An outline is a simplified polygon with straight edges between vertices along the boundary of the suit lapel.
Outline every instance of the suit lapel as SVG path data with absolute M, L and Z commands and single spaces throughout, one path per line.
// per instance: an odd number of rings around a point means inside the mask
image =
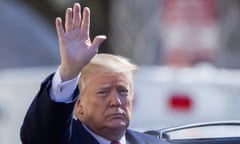
M 99 144 L 95 138 L 89 133 L 86 131 L 82 124 L 79 120 L 74 120 L 73 133 L 74 134 L 73 137 L 74 137 L 73 139 L 73 143 L 76 144 L 74 143 L 79 144 Z
M 127 140 L 129 144 L 145 144 L 141 139 L 140 137 L 135 134 L 135 133 L 130 130 L 127 130 L 126 133 L 126 140 Z

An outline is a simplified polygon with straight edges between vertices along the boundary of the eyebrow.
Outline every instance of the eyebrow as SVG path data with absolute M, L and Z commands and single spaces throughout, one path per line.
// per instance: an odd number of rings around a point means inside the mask
M 117 83 L 117 86 L 128 87 L 130 87 L 130 83 L 122 81 L 121 81 Z M 100 85 L 100 88 L 107 88 L 111 87 L 111 84 L 104 84 L 104 83 Z
M 108 88 L 112 85 L 108 84 L 101 84 L 100 87 L 102 89 Z

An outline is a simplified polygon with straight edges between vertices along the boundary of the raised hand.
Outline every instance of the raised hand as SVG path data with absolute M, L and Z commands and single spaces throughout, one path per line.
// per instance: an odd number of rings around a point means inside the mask
M 72 8 L 68 8 L 66 11 L 65 22 L 65 29 L 63 28 L 62 19 L 59 17 L 56 18 L 56 27 L 58 36 L 60 51 L 61 60 L 60 71 L 61 77 L 63 81 L 69 80 L 73 78 L 79 74 L 79 73 L 86 64 L 88 64 L 91 59 L 97 52 L 101 43 L 106 39 L 106 35 L 100 35 L 95 37 L 93 41 L 90 40 L 89 32 L 90 26 L 90 9 L 86 7 L 83 10 L 83 18 L 81 15 L 81 7 L 79 3 L 75 3 L 72 11 Z

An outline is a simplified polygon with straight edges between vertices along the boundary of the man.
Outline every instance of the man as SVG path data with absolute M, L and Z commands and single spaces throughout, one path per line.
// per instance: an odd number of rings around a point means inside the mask
M 108 54 L 97 54 L 99 46 L 106 38 L 106 36 L 96 36 L 92 43 L 89 37 L 90 13 L 89 8 L 83 8 L 83 18 L 80 13 L 81 9 L 80 4 L 75 3 L 72 11 L 71 7 L 66 10 L 65 25 L 65 31 L 63 28 L 61 18 L 56 18 L 56 26 L 59 42 L 61 59 L 61 63 L 57 71 L 46 79 L 42 84 L 40 90 L 31 105 L 25 117 L 21 130 L 21 139 L 23 144 L 112 144 L 112 142 L 119 142 L 122 144 L 158 144 L 163 142 L 152 136 L 137 132 L 128 129 L 129 123 L 131 117 L 133 96 L 133 75 L 137 67 L 125 58 Z M 75 115 L 76 119 L 73 118 Z

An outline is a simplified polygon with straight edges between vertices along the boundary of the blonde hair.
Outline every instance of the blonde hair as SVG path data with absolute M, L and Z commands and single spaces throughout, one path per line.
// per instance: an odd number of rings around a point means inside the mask
M 101 53 L 102 54 L 96 54 L 88 64 L 82 69 L 79 82 L 80 89 L 82 89 L 82 87 L 84 79 L 88 77 L 89 75 L 99 71 L 107 72 L 126 73 L 130 73 L 132 78 L 133 74 L 134 75 L 137 70 L 137 66 L 129 59 L 125 57 L 116 55 L 109 54 L 105 54 Z

